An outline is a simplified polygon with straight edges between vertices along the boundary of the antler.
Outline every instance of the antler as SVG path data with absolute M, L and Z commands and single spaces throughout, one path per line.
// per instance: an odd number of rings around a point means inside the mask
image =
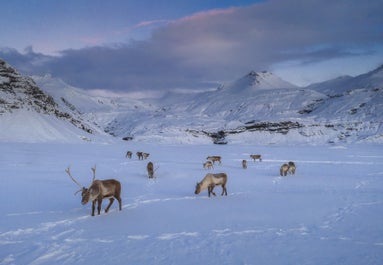
M 91 169 L 93 173 L 93 177 L 92 182 L 95 180 L 96 166 L 95 164 L 95 166 L 91 168 Z
M 81 188 L 83 187 L 72 177 L 72 176 L 70 172 L 70 168 L 69 165 L 67 169 L 65 169 L 66 172 L 75 183 Z

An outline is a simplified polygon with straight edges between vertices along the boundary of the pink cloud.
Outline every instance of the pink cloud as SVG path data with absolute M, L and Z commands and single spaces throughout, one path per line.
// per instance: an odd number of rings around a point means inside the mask
M 133 28 L 147 27 L 150 26 L 161 24 L 166 24 L 170 22 L 172 20 L 168 20 L 162 19 L 160 20 L 153 20 L 143 21 L 138 23 L 133 26 Z
M 239 9 L 235 7 L 231 7 L 233 8 L 217 9 L 213 9 L 211 10 L 198 12 L 189 16 L 184 17 L 179 20 L 180 21 L 182 22 L 187 21 L 194 21 L 204 19 L 215 16 L 221 15 L 225 15 L 233 13 L 237 10 Z M 178 20 L 174 21 L 175 22 Z
M 83 37 L 79 39 L 81 40 L 81 42 L 88 44 L 95 45 L 99 45 L 101 43 L 102 39 L 99 37 Z

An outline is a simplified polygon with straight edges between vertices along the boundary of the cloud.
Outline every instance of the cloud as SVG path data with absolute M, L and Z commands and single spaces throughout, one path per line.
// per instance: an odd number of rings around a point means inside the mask
M 287 62 L 294 61 L 295 65 L 305 66 L 330 60 L 374 55 L 383 49 L 383 7 L 380 0 L 362 1 L 341 0 L 337 1 L 326 0 L 322 1 L 310 0 L 273 0 L 246 7 L 220 9 L 197 13 L 177 20 L 144 21 L 135 26 L 140 27 L 162 24 L 153 30 L 149 39 L 106 46 L 87 47 L 82 49 L 61 51 L 60 56 L 46 56 L 29 51 L 23 54 L 14 51 L 0 52 L 0 57 L 8 57 L 10 63 L 24 71 L 32 73 L 43 73 L 48 72 L 63 79 L 70 84 L 87 89 L 104 89 L 132 91 L 212 88 L 222 82 L 235 79 L 252 70 L 268 70 Z

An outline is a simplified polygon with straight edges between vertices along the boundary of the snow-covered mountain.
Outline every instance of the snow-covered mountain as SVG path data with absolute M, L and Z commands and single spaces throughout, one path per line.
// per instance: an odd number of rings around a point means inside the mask
M 295 86 L 268 72 L 251 72 L 243 77 L 231 83 L 220 86 L 217 90 L 194 94 L 178 94 L 174 93 L 168 98 L 159 100 L 157 111 L 141 113 L 139 117 L 131 113 L 122 113 L 112 122 L 115 135 L 122 136 L 131 135 L 140 138 L 162 140 L 168 138 L 169 141 L 196 141 L 189 138 L 190 133 L 204 142 L 207 136 L 218 142 L 282 143 L 317 143 L 338 142 L 383 141 L 382 114 L 383 94 L 383 69 L 381 67 L 373 71 L 356 77 L 344 77 L 303 88 Z M 167 101 L 167 105 L 160 104 Z
M 5 62 L 0 59 L 0 141 L 7 141 L 35 142 L 48 141 L 65 141 L 88 140 L 95 134 L 104 133 L 98 127 L 84 120 L 82 116 L 74 111 L 67 111 L 59 106 L 51 96 L 41 90 L 32 78 L 23 76 Z
M 131 98 L 121 95 L 99 95 L 68 85 L 61 80 L 47 75 L 33 78 L 37 84 L 47 95 L 43 94 L 50 100 L 57 110 L 43 113 L 32 109 L 33 103 L 24 104 L 22 110 L 29 115 L 34 115 L 62 122 L 63 118 L 54 114 L 55 112 L 69 114 L 69 123 L 74 124 L 73 119 L 78 121 L 77 127 L 90 129 L 102 135 L 103 131 L 119 138 L 134 139 L 138 141 L 180 143 L 215 143 L 237 142 L 259 144 L 286 143 L 379 142 L 383 142 L 383 112 L 383 66 L 373 71 L 356 77 L 342 77 L 302 88 L 289 83 L 269 72 L 251 72 L 230 83 L 224 84 L 212 91 L 193 93 L 172 92 L 159 99 L 150 102 Z M 7 75 L 2 74 L 1 81 L 3 109 L 0 118 L 2 122 L 8 119 L 7 126 L 26 123 L 21 120 L 14 120 L 17 115 L 14 109 L 10 109 L 9 92 L 6 87 L 9 82 Z M 2 138 L 6 138 L 7 133 L 2 133 Z M 30 118 L 32 124 L 39 123 Z M 21 78 L 32 81 L 28 78 L 22 77 L 14 71 Z M 4 63 L 3 68 L 11 68 Z M 58 127 L 51 122 L 53 129 Z M 66 134 L 60 127 L 59 131 Z M 13 95 L 14 99 L 21 97 Z M 45 124 L 42 128 L 50 127 Z
M 126 115 L 130 116 L 131 113 L 139 114 L 147 112 L 152 112 L 157 108 L 152 105 L 139 100 L 134 99 L 121 95 L 114 95 L 111 93 L 107 96 L 76 88 L 67 84 L 60 79 L 51 77 L 50 75 L 43 76 L 32 76 L 35 81 L 47 94 L 51 95 L 60 107 L 68 112 L 76 112 L 84 119 L 92 122 L 105 131 L 113 135 L 116 134 L 112 127 L 113 122 L 121 115 Z

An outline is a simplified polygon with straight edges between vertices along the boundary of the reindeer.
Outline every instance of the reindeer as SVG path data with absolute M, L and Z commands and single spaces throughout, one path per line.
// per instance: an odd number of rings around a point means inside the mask
M 283 164 L 280 168 L 280 175 L 283 176 L 287 176 L 287 173 L 289 169 L 289 165 L 287 164 Z
M 131 151 L 127 151 L 126 156 L 127 157 L 131 159 L 132 157 L 132 152 Z
M 222 185 L 222 191 L 221 196 L 225 195 L 227 196 L 226 184 L 227 180 L 227 174 L 223 173 L 213 174 L 208 173 L 203 179 L 202 181 L 196 184 L 195 193 L 195 194 L 199 194 L 199 193 L 207 188 L 208 190 L 208 196 L 210 197 L 211 192 L 215 197 L 216 195 L 213 191 L 214 187 L 218 185 Z
M 242 160 L 242 167 L 243 169 L 247 169 L 247 160 Z
M 262 159 L 262 156 L 258 154 L 252 154 L 249 156 L 253 159 L 254 163 L 256 159 L 257 160 L 258 159 L 261 163 Z
M 153 178 L 154 176 L 154 169 L 153 164 L 152 162 L 148 162 L 147 167 L 148 176 L 149 178 Z
M 139 160 L 143 160 L 143 152 L 138 151 L 137 153 L 136 151 L 136 154 Z
M 207 162 L 203 163 L 203 168 L 206 169 L 212 169 L 213 167 L 213 163 L 209 160 L 210 161 L 205 161 Z
M 95 204 L 97 200 L 98 203 L 97 211 L 98 209 L 98 215 L 100 215 L 102 200 L 108 198 L 110 202 L 109 203 L 105 210 L 106 214 L 109 210 L 109 209 L 114 201 L 114 197 L 118 200 L 119 204 L 119 210 L 122 211 L 122 203 L 120 195 L 121 195 L 121 186 L 120 182 L 114 179 L 100 180 L 95 180 L 96 165 L 92 169 L 91 167 L 93 173 L 93 177 L 91 185 L 87 188 L 81 186 L 72 176 L 70 172 L 70 166 L 65 170 L 72 180 L 81 188 L 78 192 L 81 191 L 82 193 L 82 202 L 81 200 L 82 205 L 87 204 L 90 200 L 92 203 L 92 216 L 94 216 L 95 208 Z
M 220 162 L 218 163 L 221 164 L 221 156 L 209 156 L 205 159 L 207 160 L 211 160 L 213 163 L 214 165 L 216 161 Z
M 148 158 L 150 154 L 148 153 L 142 153 L 142 157 L 143 159 L 147 159 Z
M 289 167 L 288 172 L 293 175 L 295 174 L 296 167 L 294 162 L 290 161 L 289 163 L 288 161 L 288 165 Z

